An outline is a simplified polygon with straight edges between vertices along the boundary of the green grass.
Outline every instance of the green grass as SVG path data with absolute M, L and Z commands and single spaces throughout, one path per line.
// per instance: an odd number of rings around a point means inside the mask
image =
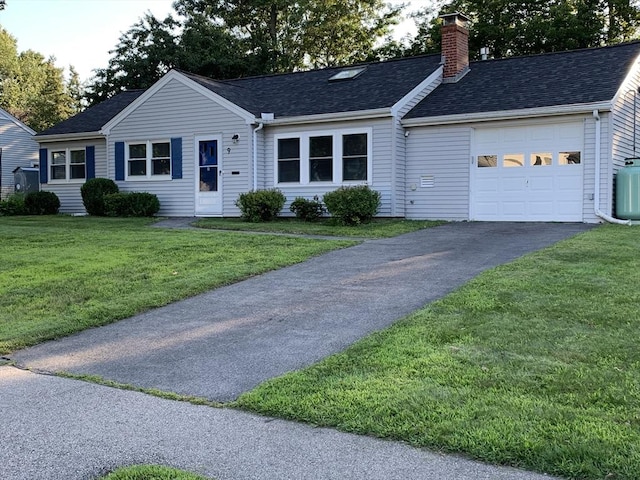
M 209 218 L 196 221 L 194 225 L 202 228 L 215 229 L 253 231 L 310 235 L 334 236 L 368 238 L 387 238 L 410 232 L 443 224 L 443 221 L 422 221 L 398 219 L 375 219 L 370 223 L 357 226 L 345 226 L 335 225 L 331 219 L 322 219 L 316 222 L 306 222 L 293 218 L 280 218 L 272 222 L 251 223 L 238 218 L 228 218 L 224 219 Z
M 153 220 L 53 216 L 49 217 L 0 217 L 0 353 L 6 353 L 47 340 L 63 336 L 91 327 L 105 324 L 227 284 L 274 269 L 299 262 L 330 250 L 355 244 L 348 241 L 332 241 L 222 232 L 159 229 L 148 227 Z
M 640 228 L 606 225 L 483 274 L 449 296 L 312 367 L 277 378 L 240 397 L 235 406 L 257 412 L 348 431 L 405 441 L 416 446 L 465 454 L 473 458 L 578 479 L 640 479 Z
M 163 466 L 149 465 L 141 465 L 137 466 L 125 467 L 116 470 L 101 478 L 104 480 L 207 480 L 206 477 L 183 471 Z

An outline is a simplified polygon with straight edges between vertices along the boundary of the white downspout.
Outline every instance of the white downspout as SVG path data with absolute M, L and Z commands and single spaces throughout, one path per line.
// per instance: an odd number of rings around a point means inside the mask
M 258 132 L 264 127 L 264 123 L 258 123 L 258 125 L 253 131 L 253 191 L 256 191 L 258 187 L 258 172 L 257 174 L 258 160 L 257 146 L 258 142 L 257 140 Z
M 597 109 L 593 111 L 593 116 L 596 122 L 595 127 L 595 176 L 594 199 L 594 214 L 607 222 L 617 224 L 631 225 L 631 220 L 625 220 L 617 219 L 605 213 L 600 210 L 600 182 L 601 160 L 601 120 Z

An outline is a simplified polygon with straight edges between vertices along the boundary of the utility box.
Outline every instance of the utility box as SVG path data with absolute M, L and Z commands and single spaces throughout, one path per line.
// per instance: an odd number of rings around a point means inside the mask
M 14 178 L 14 189 L 15 193 L 27 194 L 33 192 L 38 192 L 40 188 L 39 175 L 39 168 L 25 167 L 18 167 L 13 170 Z

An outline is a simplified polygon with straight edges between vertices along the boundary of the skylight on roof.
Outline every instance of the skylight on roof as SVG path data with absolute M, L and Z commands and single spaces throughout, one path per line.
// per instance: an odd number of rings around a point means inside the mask
M 365 71 L 367 67 L 358 67 L 352 68 L 342 70 L 329 78 L 329 81 L 333 81 L 346 80 L 355 78 Z

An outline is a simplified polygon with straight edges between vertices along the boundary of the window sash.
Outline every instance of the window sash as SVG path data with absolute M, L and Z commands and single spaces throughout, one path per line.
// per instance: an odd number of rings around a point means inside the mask
M 278 139 L 278 183 L 300 183 L 300 138 L 296 137 Z

